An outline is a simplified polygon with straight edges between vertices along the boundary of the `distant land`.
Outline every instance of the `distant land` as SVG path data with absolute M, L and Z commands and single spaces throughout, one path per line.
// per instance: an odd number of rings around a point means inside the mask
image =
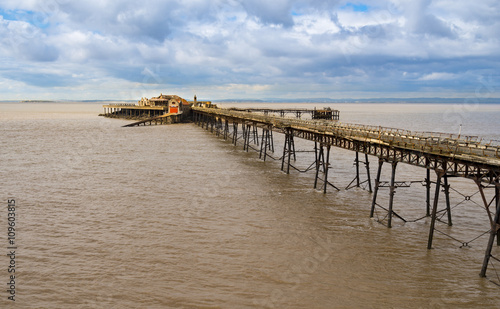
M 322 98 L 309 98 L 287 99 L 276 98 L 258 99 L 228 99 L 218 100 L 212 99 L 211 101 L 215 103 L 398 103 L 402 104 L 409 103 L 432 103 L 449 104 L 466 103 L 473 104 L 477 102 L 481 104 L 500 104 L 500 98 L 477 98 L 472 97 L 468 98 L 442 98 L 437 97 L 433 98 L 378 98 L 358 99 L 346 98 L 342 99 Z M 58 102 L 85 103 L 110 103 L 114 102 L 121 103 L 135 103 L 139 100 L 18 100 L 0 100 L 0 102 L 38 103 L 54 103 Z M 208 98 L 199 98 L 198 101 L 206 101 L 211 100 Z
M 23 100 L 18 102 L 23 103 L 51 103 L 56 101 L 48 100 Z

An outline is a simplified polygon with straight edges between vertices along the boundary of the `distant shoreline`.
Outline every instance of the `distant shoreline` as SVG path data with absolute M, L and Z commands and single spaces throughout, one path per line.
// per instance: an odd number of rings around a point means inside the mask
M 500 104 L 500 98 L 382 98 L 360 99 L 341 99 L 319 98 L 289 99 L 274 99 L 232 99 L 210 100 L 214 103 L 233 103 L 237 104 L 242 103 L 293 103 L 332 104 Z M 138 100 L 0 100 L 0 103 L 136 103 Z
M 47 100 L 22 100 L 17 102 L 22 103 L 53 103 L 57 101 Z

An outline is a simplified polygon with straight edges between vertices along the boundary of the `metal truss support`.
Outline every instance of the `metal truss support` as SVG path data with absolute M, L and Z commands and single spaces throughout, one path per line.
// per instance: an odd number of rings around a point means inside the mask
M 221 135 L 223 131 L 223 128 L 222 119 L 220 118 L 216 119 L 215 120 L 215 124 L 216 136 L 220 136 Z
M 500 187 L 498 181 L 495 184 L 495 193 L 496 209 L 494 218 L 492 224 L 491 223 L 490 235 L 485 253 L 485 256 L 483 262 L 482 268 L 480 273 L 480 277 L 486 277 L 486 273 L 490 259 L 492 258 L 491 252 L 496 236 L 498 239 L 498 234 L 500 230 L 500 202 L 499 189 Z
M 318 185 L 318 178 L 320 181 L 319 173 L 321 169 L 324 175 L 324 179 L 322 179 L 323 183 L 323 193 L 326 193 L 328 185 L 329 185 L 338 190 L 338 188 L 328 181 L 329 163 L 330 151 L 331 145 L 326 145 L 326 159 L 325 157 L 324 148 L 325 146 L 321 143 L 318 150 L 317 143 L 315 143 L 316 165 L 316 171 L 315 176 L 314 189 L 317 189 Z
M 254 144 L 259 145 L 259 141 L 258 128 L 255 122 L 252 127 L 252 135 Z
M 396 188 L 401 187 L 409 187 L 411 184 L 411 182 L 403 181 L 395 182 L 396 174 L 396 170 L 398 161 L 391 162 L 391 177 L 390 182 L 383 181 L 385 182 L 380 181 L 383 163 L 386 162 L 384 159 L 379 158 L 379 163 L 375 183 L 375 187 L 373 196 L 372 201 L 372 205 L 370 213 L 370 218 L 374 217 L 375 211 L 375 207 L 377 206 L 381 208 L 387 212 L 387 227 L 390 228 L 392 227 L 392 218 L 396 217 L 405 222 L 409 222 L 393 210 L 394 196 L 396 192 Z M 379 189 L 383 187 L 389 187 L 389 207 L 387 208 L 377 204 L 377 200 Z
M 204 129 L 205 124 L 206 120 L 206 115 L 200 114 L 199 122 L 202 129 Z
M 446 205 L 447 223 L 450 226 L 452 226 L 452 219 L 450 201 L 450 185 L 448 181 L 449 176 L 447 174 L 443 174 L 440 181 L 441 181 L 440 186 L 442 186 L 442 191 L 444 192 Z M 431 179 L 431 168 L 426 168 L 426 177 L 424 180 L 423 184 L 426 188 L 426 216 L 429 217 L 431 216 L 431 189 L 433 181 Z
M 371 194 L 372 190 L 371 180 L 370 173 L 368 156 L 369 155 L 365 154 L 365 161 L 360 161 L 359 158 L 359 152 L 356 152 L 354 164 L 356 169 L 356 175 L 355 177 L 349 184 L 345 189 L 348 190 L 354 187 L 360 187 L 360 185 L 366 183 L 368 184 L 369 191 Z M 367 178 L 366 180 L 362 181 L 360 179 L 360 162 L 364 164 L 366 168 Z
M 205 128 L 208 132 L 209 128 L 210 122 L 211 117 L 207 115 L 205 117 Z
M 500 199 L 500 192 L 499 194 L 500 187 L 497 179 L 494 184 L 495 194 L 493 198 L 488 202 L 485 195 L 484 190 L 486 188 L 492 188 L 487 186 L 486 187 L 482 184 L 480 179 L 475 179 L 475 181 L 477 185 L 485 208 L 488 214 L 489 219 L 490 221 L 490 225 L 493 226 L 495 221 L 494 222 L 494 218 L 495 214 L 492 215 L 491 206 L 493 203 L 494 205 L 498 204 L 498 200 Z M 500 246 L 500 229 L 497 233 L 497 245 Z M 496 222 L 500 224 L 500 221 Z
M 294 140 L 293 129 L 289 128 L 285 128 L 285 141 L 283 151 L 281 170 L 284 171 L 285 163 L 287 160 L 287 164 L 286 173 L 289 174 L 290 167 L 291 163 L 292 154 L 295 162 L 296 158 Z
M 213 133 L 214 131 L 215 124 L 216 120 L 214 117 L 209 117 L 210 119 L 210 132 Z
M 252 125 L 247 123 L 248 124 L 243 124 L 244 131 L 243 132 L 243 139 L 244 141 L 243 150 L 245 150 L 248 152 L 250 145 L 250 141 L 251 129 Z
M 267 151 L 273 151 L 274 147 L 272 144 L 273 144 L 272 135 L 272 127 L 264 127 L 262 130 L 262 138 L 260 148 L 259 158 L 263 159 L 265 162 L 267 157 L 268 156 Z

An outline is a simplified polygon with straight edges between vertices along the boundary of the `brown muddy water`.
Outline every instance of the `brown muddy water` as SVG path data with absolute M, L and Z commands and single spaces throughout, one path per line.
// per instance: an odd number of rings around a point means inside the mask
M 433 250 L 426 249 L 430 220 L 404 223 L 395 219 L 391 230 L 369 218 L 372 194 L 359 188 L 344 190 L 354 176 L 354 153 L 334 148 L 331 155 L 330 181 L 343 190 L 324 194 L 313 189 L 314 173 L 280 172 L 280 161 L 260 161 L 257 153 L 244 151 L 192 124 L 122 128 L 126 121 L 96 117 L 103 110 L 99 104 L 56 103 L 26 104 L 2 103 L 0 107 L 1 156 L 0 217 L 0 280 L 4 285 L 0 297 L 0 307 L 37 308 L 497 308 L 500 301 L 500 289 L 494 268 L 490 266 L 488 279 L 478 277 L 488 236 L 472 240 L 489 229 L 487 216 L 472 181 L 452 178 L 453 228 L 439 222 L 437 228 L 460 242 L 439 233 L 435 235 Z M 339 104 L 332 106 L 341 110 L 341 121 L 386 126 L 425 131 L 433 130 L 457 133 L 462 123 L 462 133 L 500 140 L 500 105 L 362 104 Z M 408 188 L 398 188 L 393 209 L 409 220 L 425 216 L 425 188 L 417 183 Z M 8 300 L 7 203 L 9 197 L 16 200 L 16 304 Z M 398 167 L 397 180 L 424 180 L 426 170 L 402 164 Z M 314 153 L 299 153 L 295 164 L 303 169 L 314 161 Z M 296 139 L 296 149 L 312 150 L 313 143 Z M 276 157 L 281 156 L 283 137 L 275 134 Z M 385 190 L 379 193 L 381 203 L 387 203 L 389 193 Z M 373 177 L 377 158 L 370 157 Z M 382 178 L 388 180 L 390 170 L 384 169 Z M 308 104 L 273 105 L 303 107 Z M 461 248 L 463 241 L 470 244 Z M 465 202 L 464 196 L 473 196 Z M 496 246 L 493 253 L 500 254 Z

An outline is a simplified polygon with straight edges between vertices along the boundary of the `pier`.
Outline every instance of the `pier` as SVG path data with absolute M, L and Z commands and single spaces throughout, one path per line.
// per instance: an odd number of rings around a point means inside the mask
M 104 113 L 99 115 L 104 117 L 134 120 L 138 120 L 130 124 L 124 125 L 124 127 L 130 127 L 144 125 L 157 125 L 177 123 L 187 121 L 190 117 L 190 112 L 193 105 L 212 107 L 211 101 L 198 101 L 195 95 L 194 100 L 190 102 L 176 95 L 167 95 L 161 94 L 157 97 L 147 98 L 141 98 L 138 104 L 122 103 L 103 105 Z
M 176 114 L 168 113 L 160 116 L 153 117 L 145 119 L 122 126 L 124 127 L 128 127 L 152 125 L 159 125 L 177 123 L 182 122 L 182 115 L 180 114 Z
M 407 130 L 364 125 L 346 124 L 330 119 L 313 119 L 307 120 L 281 117 L 286 113 L 277 112 L 279 116 L 273 116 L 265 109 L 225 109 L 201 107 L 192 107 L 192 118 L 197 125 L 237 145 L 242 143 L 245 151 L 252 149 L 259 153 L 259 158 L 263 160 L 270 158 L 281 161 L 281 170 L 288 174 L 292 170 L 303 172 L 311 171 L 315 173 L 313 187 L 326 193 L 328 188 L 339 189 L 329 178 L 330 162 L 330 155 L 332 148 L 336 147 L 354 151 L 356 174 L 346 189 L 363 185 L 372 193 L 372 201 L 370 207 L 370 217 L 374 217 L 375 212 L 383 212 L 385 216 L 377 221 L 391 228 L 393 219 L 408 222 L 404 217 L 398 214 L 394 206 L 394 196 L 396 188 L 408 187 L 414 182 L 404 181 L 396 181 L 397 168 L 398 164 L 407 164 L 425 169 L 425 180 L 419 181 L 425 188 L 425 214 L 419 219 L 430 218 L 430 224 L 426 249 L 432 249 L 435 231 L 439 232 L 435 223 L 445 217 L 447 225 L 452 226 L 452 209 L 449 199 L 450 187 L 448 179 L 452 177 L 459 177 L 470 180 L 472 185 L 476 187 L 489 220 L 488 231 L 477 237 L 489 235 L 484 257 L 480 273 L 480 277 L 486 277 L 488 268 L 492 260 L 500 262 L 499 258 L 492 255 L 492 251 L 495 241 L 500 245 L 500 143 L 496 141 L 485 142 L 477 138 L 450 134 L 430 132 L 413 132 Z M 296 137 L 314 142 L 314 162 L 305 170 L 300 170 L 292 164 L 296 159 L 295 141 Z M 389 188 L 389 205 L 381 205 L 378 200 L 381 188 Z M 284 134 L 284 142 L 282 150 L 275 149 L 273 133 Z M 369 165 L 369 157 L 374 157 L 378 165 L 373 185 Z M 385 182 L 381 178 L 381 172 L 384 164 L 389 165 L 391 169 L 391 178 Z M 439 200 L 444 193 L 446 208 L 438 210 Z M 277 152 L 281 154 L 278 159 L 272 155 Z M 430 180 L 433 173 L 436 181 Z M 469 242 L 462 242 L 463 246 L 467 246 Z M 465 195 L 465 200 L 472 198 Z
M 317 109 L 295 108 L 297 109 L 281 108 L 272 109 L 270 108 L 237 108 L 234 107 L 227 109 L 233 111 L 239 111 L 256 113 L 260 113 L 266 115 L 278 115 L 281 117 L 285 117 L 291 114 L 295 116 L 298 119 L 302 119 L 302 115 L 309 115 L 311 120 L 312 119 L 340 120 L 340 111 L 328 108 L 319 110 Z

